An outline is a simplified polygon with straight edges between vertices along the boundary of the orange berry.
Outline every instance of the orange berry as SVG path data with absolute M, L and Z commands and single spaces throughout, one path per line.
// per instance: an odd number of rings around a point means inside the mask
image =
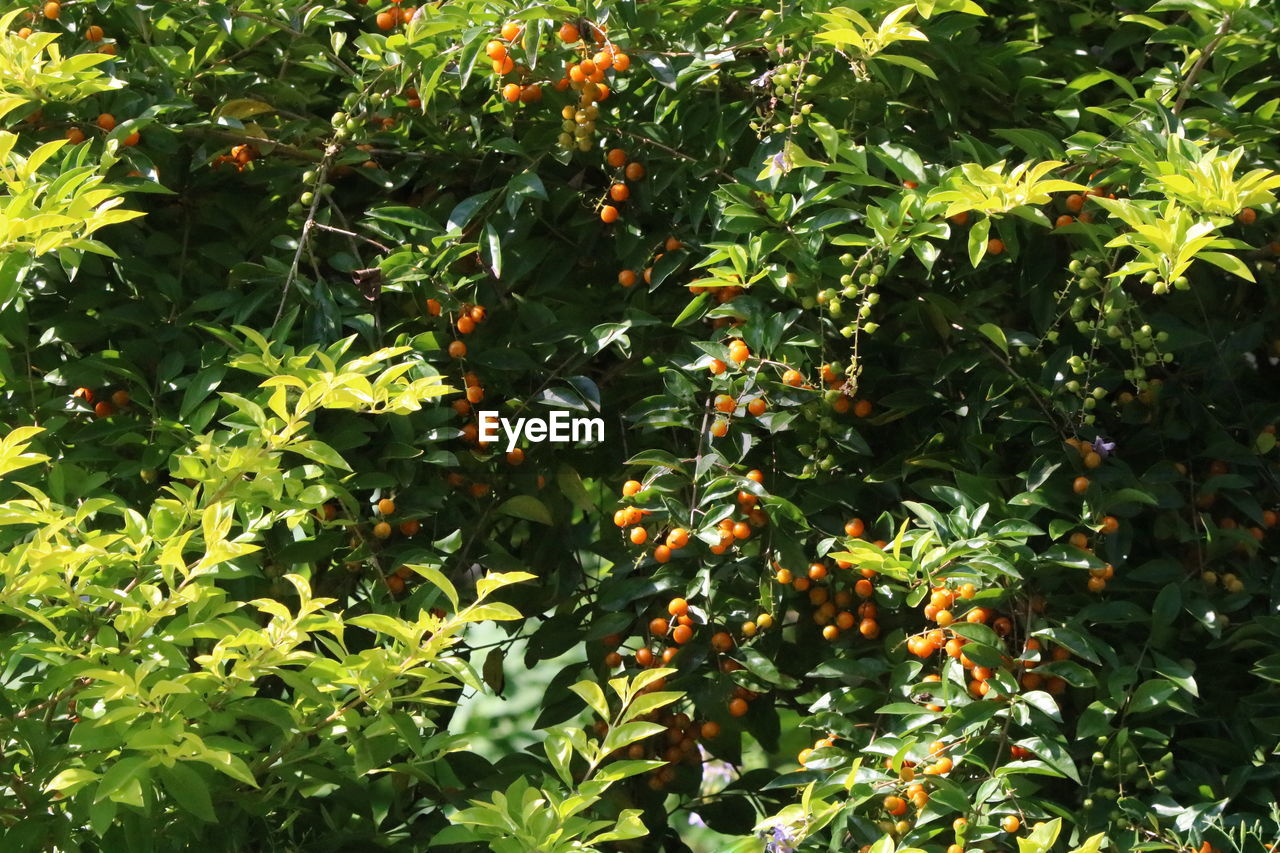
M 856 417 L 861 418 L 865 418 L 871 414 L 873 406 L 868 400 L 863 399 L 856 402 L 853 410 Z
M 865 523 L 859 518 L 853 518 L 846 522 L 844 529 L 846 535 L 852 538 L 860 538 L 865 531 Z
M 626 201 L 630 195 L 629 187 L 624 183 L 614 183 L 609 190 L 609 195 L 612 200 L 619 202 Z
M 648 537 L 647 530 L 643 527 L 637 526 L 632 528 L 629 534 L 629 538 L 632 543 L 636 545 L 642 545 L 647 541 Z
M 55 0 L 50 0 L 50 2 L 46 2 L 43 7 L 43 11 L 44 17 L 51 20 L 57 20 L 60 16 L 60 3 Z
M 620 168 L 624 166 L 627 161 L 627 152 L 619 147 L 609 150 L 606 156 L 606 161 L 610 167 Z
M 1078 193 L 1073 193 L 1066 198 L 1065 205 L 1068 210 L 1074 213 L 1078 213 L 1083 208 L 1085 201 L 1085 197 Z
M 521 25 L 513 21 L 509 21 L 504 23 L 500 31 L 501 37 L 508 41 L 513 41 L 520 36 L 522 28 Z
M 727 421 L 723 419 L 718 419 L 713 422 L 709 430 L 712 436 L 719 438 L 727 435 L 729 426 Z
M 91 25 L 85 29 L 85 39 L 92 43 L 100 42 L 105 34 L 101 26 L 95 25 Z
M 95 123 L 102 130 L 108 132 L 112 131 L 116 125 L 116 120 L 112 114 L 108 113 L 103 113 L 98 116 Z
M 1075 219 L 1074 217 L 1068 214 L 1062 214 L 1055 219 L 1055 227 L 1061 228 L 1074 223 Z
M 1075 494 L 1084 494 L 1089 489 L 1090 481 L 1087 477 L 1080 476 L 1073 479 L 1072 489 Z
M 1006 815 L 1001 821 L 1001 828 L 1007 833 L 1012 833 L 1017 832 L 1021 825 L 1020 819 L 1014 815 Z
M 115 410 L 112 404 L 106 401 L 101 401 L 94 405 L 94 411 L 96 416 L 103 418 L 109 417 L 114 414 Z
M 875 619 L 863 618 L 859 624 L 859 631 L 862 636 L 869 639 L 873 639 L 879 636 L 880 630 L 878 623 Z
M 684 625 L 677 625 L 672 632 L 672 639 L 679 645 L 683 645 L 689 642 L 693 636 L 693 631 L 691 627 Z
M 419 521 L 415 520 L 406 520 L 399 525 L 400 533 L 406 536 L 412 536 L 419 532 L 421 526 Z
M 65 136 L 70 142 L 73 145 L 77 145 L 83 142 L 85 138 L 84 132 L 77 127 L 71 127 L 66 131 Z
M 670 629 L 670 625 L 667 619 L 660 617 L 654 617 L 649 624 L 649 629 L 650 633 L 656 636 L 663 636 L 667 634 Z
M 610 224 L 617 221 L 620 214 L 618 208 L 612 205 L 604 205 L 601 209 L 599 215 L 600 219 L 606 224 Z
M 758 417 L 764 414 L 767 410 L 768 406 L 764 398 L 754 398 L 747 406 L 748 412 L 754 416 Z
M 637 280 L 636 274 L 630 270 L 621 270 L 618 275 L 618 282 L 624 287 L 628 288 L 634 285 Z
M 1120 527 L 1119 521 L 1113 516 L 1105 516 L 1102 520 L 1101 524 L 1102 532 L 1109 535 L 1117 532 Z
M 514 103 L 520 99 L 521 91 L 521 85 L 514 83 L 509 83 L 502 87 L 502 95 L 505 100 L 510 103 Z
M 633 496 L 642 490 L 642 484 L 637 480 L 632 479 L 625 482 L 622 487 L 622 494 L 629 497 Z
M 448 347 L 448 354 L 455 359 L 460 359 L 466 356 L 467 350 L 466 344 L 459 340 L 453 340 Z
M 675 550 L 683 549 L 689 542 L 689 534 L 687 530 L 683 528 L 674 528 L 668 535 L 666 541 L 667 546 Z M 687 611 L 687 602 L 684 607 Z M 682 601 L 682 599 L 677 599 L 677 601 Z
M 378 513 L 384 516 L 388 516 L 394 514 L 396 507 L 395 503 L 392 499 L 384 498 L 379 500 L 376 506 Z
M 624 172 L 627 179 L 634 182 L 641 180 L 645 177 L 646 171 L 643 165 L 637 162 L 631 162 L 626 167 Z
M 731 700 L 728 705 L 728 709 L 731 716 L 736 717 L 741 717 L 747 714 L 749 709 L 748 702 L 744 699 L 739 697 Z
M 376 26 L 383 31 L 391 30 L 397 24 L 398 14 L 389 10 L 377 13 L 375 19 Z
M 508 55 L 507 47 L 501 41 L 493 40 L 486 44 L 486 55 L 492 60 L 500 60 L 504 58 Z
M 1240 211 L 1237 217 L 1238 222 L 1243 225 L 1251 225 L 1257 220 L 1257 214 L 1255 210 L 1251 208 L 1245 208 Z
M 561 41 L 567 44 L 572 44 L 580 41 L 580 32 L 578 27 L 571 23 L 565 22 L 558 31 L 558 35 Z
M 992 238 L 988 240 L 987 247 L 987 253 L 996 256 L 1003 254 L 1006 248 L 1004 242 L 997 238 Z

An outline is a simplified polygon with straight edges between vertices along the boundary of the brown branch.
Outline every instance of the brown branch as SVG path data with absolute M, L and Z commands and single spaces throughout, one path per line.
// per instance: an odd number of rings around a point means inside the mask
M 1180 86 L 1177 98 L 1172 108 L 1172 112 L 1176 115 L 1180 113 L 1197 78 L 1215 50 L 1228 32 L 1231 21 L 1231 15 L 1227 13 L 1219 26 L 1214 37 L 1202 51 Z

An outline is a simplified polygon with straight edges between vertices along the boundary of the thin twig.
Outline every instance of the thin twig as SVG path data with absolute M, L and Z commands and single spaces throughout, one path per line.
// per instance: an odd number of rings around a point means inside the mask
M 1179 93 L 1172 110 L 1175 115 L 1179 114 L 1183 107 L 1197 78 L 1214 51 L 1225 36 L 1229 29 L 1231 21 L 1231 15 L 1227 13 L 1219 26 L 1214 37 L 1204 49 L 1180 86 Z

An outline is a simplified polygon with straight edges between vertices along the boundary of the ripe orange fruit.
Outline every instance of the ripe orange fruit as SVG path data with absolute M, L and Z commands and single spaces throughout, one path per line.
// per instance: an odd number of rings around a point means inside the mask
M 687 530 L 683 528 L 674 528 L 668 535 L 666 541 L 667 546 L 675 550 L 683 549 L 689 543 L 689 534 Z M 682 612 L 687 611 L 687 602 L 686 602 Z M 674 601 L 683 601 L 683 599 L 677 599 Z
M 415 520 L 406 520 L 399 525 L 400 533 L 406 536 L 412 536 L 419 532 L 421 526 L 419 521 Z
M 617 168 L 624 166 L 627 161 L 627 152 L 620 148 L 615 148 L 608 151 L 606 157 L 606 161 L 609 166 Z
M 390 524 L 384 521 L 375 524 L 372 531 L 374 536 L 379 539 L 386 539 L 390 537 L 392 533 L 392 528 Z
M 738 522 L 732 527 L 732 532 L 735 539 L 744 541 L 750 538 L 752 532 L 750 526 L 744 522 Z
M 714 634 L 711 639 L 712 648 L 719 653 L 726 653 L 734 647 L 734 641 L 731 635 L 723 630 Z
M 1113 516 L 1105 516 L 1102 520 L 1102 532 L 1105 534 L 1115 534 L 1119 529 L 1120 525 L 1118 520 Z
M 536 83 L 531 85 L 525 86 L 521 89 L 520 98 L 521 102 L 526 103 L 535 103 L 541 101 L 542 97 L 542 87 Z
M 1251 225 L 1256 221 L 1257 217 L 1256 211 L 1251 208 L 1243 208 L 1237 216 L 1239 223 L 1246 226 Z
M 618 273 L 618 282 L 624 287 L 628 288 L 632 286 L 636 283 L 637 279 L 635 272 L 628 270 L 623 270 Z
M 764 477 L 763 472 L 758 469 L 752 469 L 745 475 L 747 479 L 757 483 L 763 483 Z
M 643 527 L 637 526 L 632 528 L 629 534 L 629 538 L 632 543 L 636 545 L 642 545 L 647 541 L 648 537 L 647 530 Z
M 1087 469 L 1095 469 L 1101 465 L 1102 461 L 1101 455 L 1094 451 L 1090 450 L 1083 456 L 1083 463 Z
M 885 809 L 890 815 L 899 816 L 906 813 L 907 809 L 907 803 L 900 797 L 890 795 L 884 798 L 883 803 Z
M 963 226 L 968 224 L 970 217 L 968 211 L 962 211 L 947 218 L 951 223 L 958 226 Z
M 131 398 L 127 390 L 121 389 L 114 392 L 111 396 L 111 402 L 118 408 L 125 408 L 130 404 Z
M 691 627 L 686 625 L 677 625 L 672 632 L 672 639 L 679 645 L 683 645 L 689 642 L 693 636 L 693 631 Z
M 104 401 L 99 401 L 94 407 L 94 411 L 96 416 L 103 418 L 109 417 L 114 414 L 114 408 L 111 403 Z
M 1074 223 L 1075 218 L 1068 214 L 1062 214 L 1055 219 L 1055 227 L 1061 228 Z
M 645 167 L 638 162 L 631 162 L 626 167 L 624 173 L 627 179 L 631 181 L 640 181 L 645 177 L 646 173 Z
M 713 402 L 714 408 L 718 411 L 724 413 L 732 413 L 735 409 L 737 405 L 736 401 L 730 396 L 725 394 L 721 394 L 716 396 Z
M 426 299 L 426 305 L 428 312 L 431 316 L 439 316 L 442 312 L 442 306 L 440 302 L 434 298 Z
M 522 448 L 513 448 L 513 449 L 506 454 L 506 460 L 510 466 L 518 466 L 522 464 L 525 458 L 525 453 Z
M 1066 208 L 1073 213 L 1079 213 L 1085 204 L 1085 197 L 1078 193 L 1073 193 L 1067 197 L 1065 204 Z
M 1021 825 L 1020 819 L 1014 815 L 1006 815 L 1001 821 L 1001 826 L 1004 831 L 1008 833 L 1012 833 L 1017 832 Z
M 509 83 L 502 87 L 502 95 L 505 100 L 510 103 L 514 103 L 520 99 L 521 91 L 521 85 L 514 83 Z
M 116 121 L 113 115 L 109 113 L 103 113 L 98 116 L 95 123 L 98 127 L 104 131 L 109 132 L 113 130 L 116 125 Z
M 50 2 L 46 2 L 43 7 L 43 11 L 44 17 L 51 20 L 57 20 L 60 16 L 60 3 L 56 2 L 56 0 L 50 0 Z
M 624 183 L 614 183 L 609 190 L 609 195 L 612 200 L 619 202 L 626 201 L 630 195 L 629 187 Z
M 699 730 L 701 738 L 705 740 L 710 740 L 719 736 L 721 729 L 720 725 L 713 721 L 707 721 L 702 724 Z
M 659 544 L 654 550 L 654 558 L 656 562 L 664 564 L 670 561 L 671 557 L 671 549 L 665 545 Z
M 384 31 L 391 30 L 396 25 L 398 18 L 398 14 L 390 10 L 386 10 L 378 13 L 375 18 L 376 27 Z
M 507 47 L 502 42 L 495 40 L 490 40 L 486 46 L 486 55 L 492 60 L 500 60 L 508 55 Z
M 859 518 L 853 518 L 846 522 L 844 529 L 846 535 L 852 538 L 860 538 L 865 531 L 865 523 Z
M 558 31 L 558 35 L 561 41 L 567 44 L 572 44 L 580 41 L 580 32 L 577 26 L 569 22 L 565 22 Z
M 754 416 L 758 417 L 762 415 L 767 411 L 768 405 L 764 398 L 759 397 L 750 401 L 747 406 L 748 412 Z
M 71 127 L 66 131 L 65 136 L 70 142 L 73 145 L 77 145 L 83 142 L 85 138 L 84 132 L 77 127 Z
M 959 597 L 966 600 L 971 599 L 976 595 L 977 590 L 975 585 L 971 583 L 965 583 L 958 589 Z
M 997 238 L 992 238 L 988 240 L 987 249 L 988 254 L 995 256 L 1003 254 L 1006 248 L 1004 242 Z
M 1084 494 L 1089 489 L 1090 481 L 1087 477 L 1080 476 L 1073 479 L 1072 489 L 1075 494 Z
M 859 624 L 859 631 L 862 636 L 869 639 L 873 639 L 879 636 L 880 630 L 878 623 L 875 619 L 867 618 L 863 618 Z
M 458 359 L 465 357 L 467 350 L 466 344 L 460 340 L 453 340 L 448 347 L 448 354 L 452 357 Z
M 399 595 L 405 590 L 405 581 L 397 575 L 393 574 L 384 578 L 384 582 L 390 592 L 394 595 Z
M 522 28 L 521 25 L 513 21 L 508 21 L 502 25 L 500 32 L 501 37 L 508 41 L 513 41 L 520 36 Z
M 685 245 L 677 238 L 671 235 L 665 242 L 664 247 L 667 252 L 674 252 L 682 249 Z
M 630 57 L 626 54 L 620 53 L 613 57 L 613 61 L 612 64 L 614 69 L 619 72 L 623 72 L 627 71 L 631 63 Z
M 728 704 L 728 709 L 731 716 L 736 717 L 741 717 L 748 713 L 749 707 L 747 701 L 742 698 L 738 697 L 732 699 Z
M 617 221 L 620 214 L 618 208 L 612 205 L 604 205 L 601 209 L 599 215 L 600 219 L 606 224 L 610 224 Z
M 729 345 L 728 349 L 730 360 L 737 364 L 741 364 L 749 358 L 750 352 L 746 344 L 739 340 L 736 340 Z
M 633 479 L 625 482 L 622 487 L 622 495 L 630 497 L 642 490 L 642 484 L 638 481 Z
M 384 498 L 377 502 L 377 509 L 378 513 L 384 516 L 392 515 L 395 511 L 396 505 L 392 499 Z
M 514 62 L 509 55 L 500 60 L 492 60 L 491 67 L 494 73 L 503 76 L 510 73 L 514 70 Z
M 865 418 L 871 414 L 873 407 L 871 403 L 867 400 L 863 399 L 857 401 L 853 410 L 856 417 L 861 418 Z
M 828 624 L 823 628 L 822 633 L 823 636 L 826 640 L 831 641 L 837 640 L 840 634 L 840 630 L 835 624 Z
M 722 419 L 718 419 L 712 423 L 709 431 L 712 436 L 717 438 L 724 437 L 728 432 L 729 426 L 727 420 Z
M 85 39 L 92 43 L 100 42 L 105 34 L 101 26 L 95 25 L 91 25 L 85 29 Z
M 791 387 L 800 387 L 803 383 L 803 376 L 798 370 L 790 369 L 783 373 L 782 382 Z
M 673 616 L 680 616 L 688 614 L 689 605 L 686 599 L 679 597 L 672 599 L 668 605 L 668 613 Z

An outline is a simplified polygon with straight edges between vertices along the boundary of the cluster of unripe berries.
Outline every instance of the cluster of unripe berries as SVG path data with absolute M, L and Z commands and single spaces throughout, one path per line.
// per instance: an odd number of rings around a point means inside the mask
M 874 306 L 880 302 L 880 295 L 876 290 L 885 272 L 885 266 L 876 263 L 866 272 L 856 273 L 862 263 L 846 252 L 840 258 L 840 263 L 851 271 L 840 276 L 839 289 L 827 288 L 819 290 L 815 298 L 816 303 L 824 308 L 829 316 L 837 320 L 846 315 L 845 300 L 857 300 L 856 317 L 855 322 L 844 325 L 840 330 L 842 337 L 851 338 L 860 330 L 868 334 L 873 334 L 880 328 L 877 323 L 870 321 Z

